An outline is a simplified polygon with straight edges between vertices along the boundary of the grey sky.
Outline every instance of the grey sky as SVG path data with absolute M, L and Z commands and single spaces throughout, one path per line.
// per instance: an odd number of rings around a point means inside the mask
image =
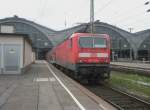
M 65 29 L 65 18 L 67 22 L 67 26 L 66 28 L 71 27 L 77 25 L 77 23 L 81 23 L 88 22 L 89 20 L 89 6 L 90 0 L 0 0 L 0 18 L 10 17 L 16 14 L 17 16 L 25 18 L 31 20 L 48 27 L 57 30 Z M 95 20 L 98 20 L 97 19 L 122 28 L 126 30 L 131 27 L 134 28 L 134 32 L 146 29 L 150 29 L 150 13 L 146 13 L 146 9 L 150 9 L 150 4 L 144 7 L 144 3 L 149 0 L 95 0 Z

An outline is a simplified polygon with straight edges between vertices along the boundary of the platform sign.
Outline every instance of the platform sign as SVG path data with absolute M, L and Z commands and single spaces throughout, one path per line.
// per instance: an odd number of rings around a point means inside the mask
M 4 72 L 6 73 L 10 72 L 11 73 L 16 72 L 17 74 L 20 70 L 20 61 L 21 49 L 21 45 L 13 44 L 5 44 L 4 47 Z

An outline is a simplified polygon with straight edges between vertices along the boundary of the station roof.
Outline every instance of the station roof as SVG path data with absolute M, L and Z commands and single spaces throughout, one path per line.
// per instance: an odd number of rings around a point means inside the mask
M 138 43 L 136 44 L 139 45 L 138 47 L 140 47 L 141 44 L 145 42 L 150 41 L 150 29 L 146 29 L 148 30 L 145 30 L 135 33 L 135 38 L 136 36 L 135 41 L 136 39 Z
M 32 21 L 27 20 L 23 18 L 17 17 L 19 16 L 13 16 L 15 17 L 3 18 L 5 19 L 0 19 L 0 25 L 10 25 L 15 26 L 16 32 L 14 33 L 28 34 L 32 41 L 34 45 L 32 45 L 36 48 L 52 48 L 53 46 L 51 40 L 48 39 L 48 38 L 51 34 L 56 32 L 55 30 L 51 29 L 36 23 Z M 37 39 L 40 39 L 38 38 L 42 39 L 41 43 L 37 44 Z M 49 43 L 47 47 L 44 46 L 44 43 L 47 42 Z
M 28 19 L 17 17 L 19 16 L 13 16 L 15 17 L 3 18 L 5 19 L 0 19 L 0 23 L 13 22 L 19 22 L 28 24 L 38 29 L 43 32 L 47 35 L 51 34 L 53 32 L 57 32 L 55 30 L 51 29 L 36 23 L 32 21 L 26 20 Z
M 69 28 L 64 30 L 58 31 L 52 34 L 54 35 L 48 37 L 50 38 L 48 39 L 52 39 L 54 44 L 52 45 L 56 45 L 68 37 L 73 33 L 78 32 L 89 32 L 90 27 L 89 23 L 85 23 L 74 27 Z M 94 24 L 95 28 L 100 28 L 104 27 L 114 31 L 122 36 L 130 42 L 134 40 L 133 39 L 134 34 L 130 33 L 115 26 L 107 24 L 108 23 L 104 23 L 102 22 L 96 21 Z M 105 34 L 107 34 L 106 32 Z
M 15 22 L 16 23 L 23 23 L 33 27 L 34 28 L 42 33 L 42 35 L 38 37 L 42 37 L 46 40 L 42 41 L 44 42 L 46 41 L 50 42 L 50 47 L 51 49 L 54 45 L 55 46 L 66 39 L 67 38 L 72 34 L 76 32 L 89 32 L 90 28 L 90 24 L 88 23 L 84 23 L 77 26 L 76 26 L 66 29 L 60 31 L 56 31 L 52 29 L 46 27 L 38 24 L 32 21 L 27 20 L 23 18 L 20 18 L 16 16 L 12 17 L 3 19 L 0 19 L 0 24 L 11 23 Z M 116 34 L 124 38 L 125 39 L 126 39 L 133 48 L 138 48 L 146 38 L 150 36 L 150 29 L 135 33 L 131 33 L 124 30 L 115 26 L 105 23 L 101 22 L 97 20 L 94 24 L 95 28 L 95 29 L 99 30 L 97 29 L 103 30 L 99 32 L 102 32 L 104 30 L 106 32 L 108 31 L 113 32 L 113 34 L 114 38 L 115 36 L 116 38 Z M 104 34 L 108 34 L 106 33 L 101 33 Z M 41 43 L 43 44 L 45 43 Z M 42 47 L 41 45 L 40 47 Z M 106 29 L 108 30 L 105 30 Z

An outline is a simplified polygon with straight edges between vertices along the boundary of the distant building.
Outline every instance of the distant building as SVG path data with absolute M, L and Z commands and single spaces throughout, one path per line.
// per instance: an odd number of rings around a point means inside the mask
M 23 18 L 19 18 L 19 17 L 15 15 L 16 16 L 8 18 L 2 19 L 0 19 L 0 32 L 5 33 L 15 33 L 24 34 L 28 34 L 28 35 L 32 42 L 32 47 L 35 49 L 36 53 L 36 58 L 39 59 L 44 59 L 45 55 L 46 52 L 52 48 L 52 43 L 48 38 L 48 36 L 55 32 L 54 30 L 50 29 L 35 23 L 31 21 L 29 21 Z
M 137 58 L 141 60 L 150 60 L 150 29 L 147 30 L 146 30 L 139 32 L 135 33 L 135 37 L 137 50 L 137 54 L 138 54 Z

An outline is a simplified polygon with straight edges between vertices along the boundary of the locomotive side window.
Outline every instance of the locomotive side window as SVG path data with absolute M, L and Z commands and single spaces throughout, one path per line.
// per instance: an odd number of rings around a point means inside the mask
M 69 48 L 72 48 L 72 37 L 69 41 Z
M 94 41 L 94 47 L 97 48 L 106 48 L 106 40 L 103 38 L 97 38 L 99 37 L 96 38 L 95 36 Z
M 87 48 L 93 48 L 93 38 L 89 37 L 80 37 L 79 42 L 80 47 Z

